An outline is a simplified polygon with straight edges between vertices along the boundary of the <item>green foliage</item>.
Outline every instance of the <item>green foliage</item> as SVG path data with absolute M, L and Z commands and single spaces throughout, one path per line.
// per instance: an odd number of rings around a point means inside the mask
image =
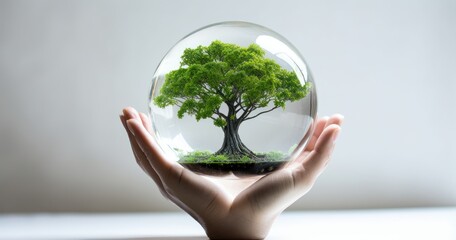
M 223 127 L 230 121 L 236 121 L 240 122 L 254 118 L 261 114 L 271 111 L 277 108 L 284 108 L 287 101 L 296 101 L 305 97 L 311 87 L 310 82 L 302 85 L 294 72 L 288 71 L 271 59 L 265 58 L 265 51 L 255 43 L 247 47 L 243 47 L 233 44 L 226 43 L 216 40 L 208 46 L 199 46 L 193 49 L 186 49 L 181 57 L 181 64 L 179 69 L 169 72 L 165 77 L 165 81 L 158 96 L 154 98 L 154 103 L 161 108 L 172 105 L 179 105 L 178 117 L 182 118 L 185 114 L 195 116 L 196 120 L 211 118 L 216 126 Z M 249 116 L 254 110 L 267 107 L 271 102 L 274 106 L 268 110 L 259 113 L 253 116 Z M 220 113 L 220 107 L 224 103 L 230 108 L 230 113 Z
M 214 119 L 214 125 L 219 127 L 223 127 L 226 126 L 227 123 L 225 119 L 218 117 L 220 118 Z

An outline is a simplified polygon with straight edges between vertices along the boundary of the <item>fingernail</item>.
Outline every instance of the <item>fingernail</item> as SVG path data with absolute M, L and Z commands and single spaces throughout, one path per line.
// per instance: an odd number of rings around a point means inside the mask
M 137 112 L 134 108 L 130 107 L 128 107 L 123 110 L 124 116 L 125 114 L 127 118 L 131 119 L 135 119 L 139 118 L 139 116 Z

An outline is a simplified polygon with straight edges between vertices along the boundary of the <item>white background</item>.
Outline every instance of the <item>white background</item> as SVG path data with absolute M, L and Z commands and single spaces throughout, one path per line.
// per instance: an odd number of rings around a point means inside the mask
M 315 78 L 318 90 L 320 115 L 343 113 L 346 119 L 332 162 L 310 193 L 293 205 L 291 209 L 327 209 L 437 206 L 456 205 L 456 85 L 456 1 L 446 1 L 258 1 L 0 1 L 0 212 L 73 211 L 161 211 L 178 209 L 162 198 L 150 179 L 137 167 L 118 118 L 121 108 L 130 105 L 146 112 L 150 80 L 161 58 L 176 41 L 193 30 L 211 23 L 229 20 L 250 21 L 273 29 L 289 39 L 301 52 L 308 62 Z

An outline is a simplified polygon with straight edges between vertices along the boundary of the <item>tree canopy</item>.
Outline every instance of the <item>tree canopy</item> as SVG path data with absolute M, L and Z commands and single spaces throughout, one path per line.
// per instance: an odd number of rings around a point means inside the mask
M 310 83 L 301 84 L 295 73 L 283 68 L 273 60 L 265 57 L 265 52 L 258 44 L 252 44 L 247 47 L 242 47 L 235 44 L 226 43 L 216 40 L 208 46 L 199 46 L 195 48 L 188 48 L 184 50 L 179 68 L 168 73 L 165 77 L 165 81 L 159 93 L 154 99 L 156 105 L 163 108 L 172 105 L 179 106 L 178 117 L 182 118 L 185 114 L 193 116 L 198 120 L 210 118 L 216 126 L 224 128 L 230 121 L 238 127 L 240 123 L 252 119 L 278 108 L 285 108 L 287 101 L 293 102 L 303 98 L 307 95 L 311 87 Z M 221 108 L 222 104 L 226 104 L 228 111 L 222 112 Z

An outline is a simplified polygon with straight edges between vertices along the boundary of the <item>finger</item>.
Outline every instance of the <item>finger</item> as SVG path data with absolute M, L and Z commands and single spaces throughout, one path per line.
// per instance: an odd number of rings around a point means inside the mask
M 335 114 L 331 116 L 328 120 L 325 126 L 326 127 L 332 124 L 335 124 L 341 126 L 343 122 L 344 118 L 344 116 L 340 114 Z
M 125 120 L 128 121 L 130 119 L 140 119 L 140 117 L 138 111 L 132 107 L 127 107 L 123 109 L 123 112 L 122 110 L 124 117 L 125 115 Z
M 148 116 L 145 114 L 141 112 L 140 111 L 139 115 L 143 125 L 146 129 L 146 130 L 152 134 L 152 127 L 151 122 Z
M 317 123 L 314 133 L 311 139 L 306 147 L 305 151 L 303 151 L 299 157 L 301 160 L 305 158 L 309 152 L 311 152 L 315 146 L 315 145 L 317 141 L 324 129 L 326 127 L 332 124 L 335 124 L 341 126 L 342 123 L 344 118 L 341 114 L 334 114 L 333 116 L 329 117 L 325 117 L 321 119 L 318 120 Z
M 313 149 L 317 140 L 324 128 L 326 124 L 329 119 L 330 118 L 326 116 L 321 118 L 320 118 L 316 121 L 313 133 L 304 149 L 299 152 L 293 152 L 293 156 L 297 156 L 294 160 L 290 162 L 288 166 L 291 167 L 295 167 L 296 165 L 300 165 L 305 158 Z M 306 136 L 304 136 L 300 143 L 297 145 L 301 145 L 306 140 Z M 300 149 L 296 148 L 295 151 L 299 150 Z
M 131 132 L 128 128 L 125 121 L 125 127 L 129 136 L 132 147 L 138 156 L 139 159 L 138 162 L 145 170 L 159 187 L 163 194 L 169 197 L 169 194 L 167 194 L 162 182 L 152 165 L 150 163 L 147 157 L 139 146 L 135 138 Z M 146 115 L 142 113 L 138 113 L 135 108 L 128 107 L 123 110 L 126 120 L 133 119 L 141 119 L 141 122 L 146 126 L 150 127 L 151 125 L 149 120 Z
M 219 209 L 215 206 L 220 206 L 220 209 L 228 209 L 229 203 L 225 201 L 229 199 L 215 184 L 204 178 L 184 168 L 176 162 L 170 161 L 167 158 L 161 150 L 156 142 L 138 119 L 127 120 L 127 126 L 132 132 L 139 146 L 145 154 L 161 180 L 166 191 L 171 195 L 187 205 L 191 209 L 201 214 L 208 214 L 208 208 Z
M 306 147 L 305 151 L 312 151 L 318 138 L 322 132 L 325 126 L 329 119 L 330 118 L 326 116 L 317 120 L 314 132 Z
M 166 192 L 162 183 L 159 177 L 155 171 L 150 164 L 145 155 L 140 148 L 137 143 L 134 137 L 128 128 L 126 124 L 126 119 L 124 115 L 121 115 L 120 118 L 123 125 L 127 133 L 130 143 L 133 152 L 137 163 L 143 170 L 147 174 L 151 177 L 156 184 L 160 191 L 165 197 L 169 198 L 169 196 Z
M 167 160 L 163 153 L 161 152 L 159 147 L 155 140 L 154 140 L 150 134 L 145 128 L 138 114 L 138 118 L 134 118 L 126 120 L 127 127 L 132 134 L 137 143 L 140 150 L 144 153 L 147 158 L 149 163 L 155 170 L 160 177 L 160 178 L 164 178 L 166 176 L 162 173 L 166 173 L 169 169 L 174 167 L 177 163 L 172 162 Z
M 133 137 L 132 136 L 131 132 L 128 129 L 126 125 L 126 120 L 124 115 L 121 115 L 119 116 L 122 124 L 127 133 L 127 135 L 129 139 L 133 154 L 139 166 L 149 175 L 149 173 L 146 169 L 143 162 L 141 162 L 139 156 L 138 158 L 138 153 L 143 153 L 138 151 L 137 147 L 135 147 L 136 144 Z M 149 165 L 148 162 L 147 165 Z
M 126 120 L 138 118 L 138 114 L 136 110 L 134 108 L 128 107 L 123 110 L 123 115 L 121 115 L 121 117 L 122 123 L 128 135 L 132 149 L 135 154 L 137 158 L 138 163 L 146 172 L 146 173 L 150 174 L 148 170 L 153 170 L 151 171 L 155 172 L 148 161 L 143 161 L 146 159 L 144 154 L 140 148 L 139 147 L 134 137 L 131 132 L 128 128 L 126 124 Z
M 303 166 L 307 173 L 305 173 L 315 179 L 323 170 L 327 163 L 333 150 L 335 143 L 340 131 L 340 126 L 336 124 L 332 124 L 324 128 L 323 132 L 317 141 L 314 150 L 308 155 L 304 161 Z

